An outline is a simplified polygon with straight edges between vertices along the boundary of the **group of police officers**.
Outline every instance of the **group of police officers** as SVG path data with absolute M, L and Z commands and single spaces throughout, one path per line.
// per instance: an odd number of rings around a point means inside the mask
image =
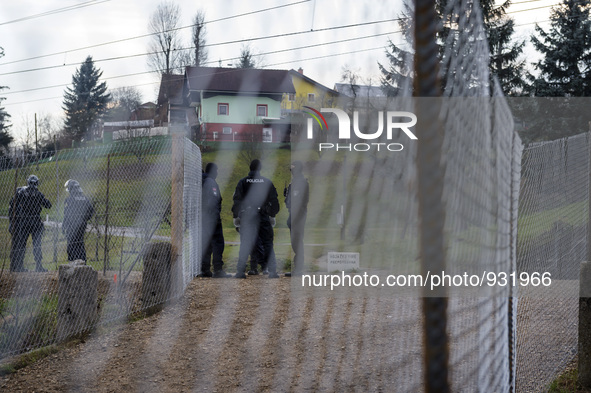
M 277 191 L 271 180 L 260 175 L 262 167 L 260 160 L 256 159 L 251 162 L 248 175 L 239 181 L 234 192 L 232 209 L 234 226 L 240 234 L 240 249 L 235 278 L 246 278 L 246 264 L 250 255 L 251 261 L 249 275 L 259 275 L 258 264 L 269 278 L 278 278 L 275 254 L 273 246 L 275 218 L 280 209 Z M 37 272 L 47 272 L 42 263 L 42 252 L 41 243 L 44 227 L 40 215 L 42 208 L 50 209 L 53 204 L 38 190 L 39 182 L 38 176 L 32 175 L 27 178 L 27 187 L 18 187 L 9 204 L 9 231 L 12 236 L 10 260 L 10 270 L 14 272 L 26 272 L 24 265 L 25 247 L 30 234 L 32 238 L 34 258 Z M 202 176 L 202 242 L 203 250 L 200 277 L 227 278 L 232 276 L 223 270 L 224 239 L 221 220 L 222 198 L 217 182 L 218 168 L 216 164 L 208 163 Z M 307 179 L 303 175 L 303 164 L 295 160 L 291 165 L 292 181 L 284 190 L 285 203 L 289 212 L 287 224 L 290 229 L 291 240 L 294 256 L 292 272 L 287 272 L 285 276 L 302 275 L 304 260 L 304 245 L 303 240 L 309 196 L 309 187 Z M 69 194 L 64 203 L 64 217 L 61 229 L 66 238 L 68 261 L 81 260 L 87 261 L 84 240 L 87 223 L 95 212 L 92 204 L 84 194 L 78 181 L 70 179 L 64 185 Z
M 235 278 L 246 278 L 246 264 L 250 255 L 250 269 L 247 275 L 259 275 L 258 265 L 261 265 L 262 274 L 268 274 L 268 278 L 278 278 L 276 260 L 273 246 L 275 218 L 280 209 L 277 191 L 271 180 L 260 174 L 262 167 L 260 160 L 256 159 L 250 163 L 248 175 L 239 181 L 234 192 L 232 210 L 234 226 L 240 234 L 240 246 Z M 205 277 L 223 278 L 232 277 L 223 270 L 222 254 L 224 250 L 224 240 L 221 222 L 221 211 L 222 199 L 219 187 L 215 180 L 218 174 L 217 164 L 208 163 L 203 174 L 202 212 L 202 233 L 203 255 L 200 276 Z M 289 212 L 287 224 L 290 229 L 292 247 L 294 251 L 293 271 L 284 274 L 288 277 L 302 274 L 304 261 L 304 250 L 303 239 L 309 195 L 308 181 L 303 176 L 303 166 L 301 162 L 296 161 L 291 164 L 292 182 L 284 191 L 285 202 Z M 213 264 L 213 273 L 209 270 Z
M 24 265 L 24 258 L 26 246 L 29 235 L 31 235 L 33 244 L 33 252 L 37 272 L 47 272 L 42 263 L 42 251 L 41 244 L 44 227 L 40 215 L 42 208 L 50 209 L 53 204 L 38 190 L 39 182 L 38 176 L 32 175 L 27 178 L 27 186 L 18 188 L 9 203 L 9 231 L 12 236 L 10 259 L 10 270 L 14 272 L 26 272 Z M 86 260 L 84 237 L 88 220 L 94 215 L 93 205 L 83 193 L 79 183 L 75 180 L 68 180 L 64 185 L 69 194 L 64 203 L 64 219 L 62 225 L 62 231 L 66 238 L 68 261 L 80 260 Z

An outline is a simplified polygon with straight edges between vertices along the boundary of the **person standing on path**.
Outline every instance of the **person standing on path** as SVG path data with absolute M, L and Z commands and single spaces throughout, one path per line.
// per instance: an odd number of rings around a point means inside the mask
M 277 191 L 271 180 L 262 176 L 260 172 L 262 167 L 260 160 L 256 159 L 250 163 L 248 175 L 240 180 L 237 185 L 233 197 L 233 204 L 232 208 L 234 224 L 239 230 L 241 241 L 238 260 L 236 278 L 246 278 L 245 270 L 248 257 L 252 254 L 259 238 L 263 248 L 263 260 L 267 262 L 269 273 L 268 278 L 278 278 L 276 271 L 276 261 L 273 246 L 273 240 L 274 236 L 273 227 L 275 220 L 275 216 L 280 210 Z
M 299 276 L 303 273 L 304 261 L 304 234 L 307 215 L 307 207 L 309 200 L 309 186 L 308 181 L 303 175 L 303 164 L 299 161 L 295 161 L 290 165 L 290 170 L 292 174 L 292 181 L 287 188 L 284 189 L 285 203 L 290 215 L 287 220 L 287 225 L 290 230 L 291 243 L 294 255 L 292 271 L 285 274 L 286 277 Z
M 42 265 L 42 250 L 41 246 L 44 227 L 40 215 L 42 208 L 50 209 L 52 205 L 50 201 L 38 190 L 39 182 L 38 176 L 30 175 L 27 180 L 27 186 L 17 188 L 16 192 L 9 204 L 9 231 L 12 236 L 10 259 L 10 271 L 15 272 L 24 272 L 29 271 L 24 268 L 24 260 L 26 245 L 30 233 L 33 244 L 33 251 L 37 272 L 44 272 L 48 271 Z
M 85 236 L 87 224 L 95 212 L 93 205 L 83 192 L 78 181 L 70 179 L 64 185 L 69 194 L 64 203 L 64 217 L 62 225 L 62 233 L 66 236 L 68 261 L 82 260 L 86 262 L 86 256 L 84 236 Z
M 202 240 L 203 252 L 201 264 L 201 272 L 200 276 L 204 277 L 223 278 L 232 277 L 223 270 L 223 260 L 222 260 L 225 243 L 221 219 L 222 198 L 219 186 L 216 181 L 218 174 L 218 166 L 214 163 L 208 163 L 202 176 Z M 210 269 L 212 264 L 214 270 L 213 275 Z

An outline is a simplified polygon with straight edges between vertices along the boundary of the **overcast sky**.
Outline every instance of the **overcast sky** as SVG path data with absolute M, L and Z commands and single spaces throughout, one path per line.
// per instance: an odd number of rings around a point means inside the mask
M 12 117 L 13 134 L 20 138 L 26 129 L 24 118 L 28 117 L 31 123 L 35 113 L 62 117 L 63 92 L 71 83 L 72 75 L 88 55 L 92 56 L 109 87 L 135 86 L 142 92 L 144 101 L 155 101 L 159 78 L 148 69 L 146 55 L 151 37 L 134 38 L 148 34 L 148 20 L 161 0 L 0 0 L 0 47 L 4 48 L 5 56 L 0 59 L 0 85 L 10 87 L 0 93 L 6 99 L 2 104 Z M 260 0 L 256 2 L 237 0 L 201 1 L 175 0 L 183 12 L 181 26 L 189 26 L 198 9 L 205 9 L 207 25 L 207 41 L 211 66 L 228 65 L 239 53 L 243 43 L 222 44 L 226 42 L 300 32 L 296 35 L 254 40 L 249 44 L 256 53 L 281 52 L 262 56 L 262 64 L 268 68 L 281 69 L 303 69 L 306 75 L 331 88 L 340 81 L 342 67 L 347 66 L 375 84 L 380 83 L 377 62 L 385 62 L 384 48 L 388 38 L 397 43 L 403 42 L 396 21 L 367 24 L 396 18 L 402 7 L 402 1 L 348 0 Z M 532 22 L 547 21 L 551 4 L 557 0 L 515 0 L 511 12 L 541 8 L 512 14 L 518 25 L 518 33 L 526 38 L 534 28 Z M 189 43 L 191 28 L 180 30 L 183 41 Z M 366 24 L 361 26 L 321 31 L 317 30 L 355 24 Z M 367 36 L 375 36 L 339 44 L 332 42 Z M 288 5 L 293 5 L 241 16 L 236 15 Z M 323 45 L 304 49 L 296 48 L 318 44 Z M 64 9 L 78 5 L 82 7 L 69 10 Z M 237 16 L 223 21 L 215 20 Z

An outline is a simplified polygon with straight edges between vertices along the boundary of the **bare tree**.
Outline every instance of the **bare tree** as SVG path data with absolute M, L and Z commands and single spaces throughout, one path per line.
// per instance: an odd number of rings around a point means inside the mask
M 58 137 L 61 129 L 61 124 L 62 120 L 54 118 L 51 114 L 42 113 L 38 117 L 38 122 L 37 120 L 38 128 L 39 144 L 41 151 L 46 151 L 55 150 L 54 139 Z
M 170 74 L 186 65 L 184 62 L 186 58 L 183 54 L 181 41 L 179 32 L 181 11 L 178 5 L 169 1 L 165 1 L 158 5 L 149 22 L 149 32 L 153 35 L 149 48 L 148 65 L 156 72 Z
M 192 34 L 192 42 L 194 49 L 194 58 L 192 63 L 196 66 L 204 66 L 208 59 L 208 52 L 205 46 L 206 44 L 205 35 L 206 37 L 205 18 L 205 13 L 203 10 L 199 10 L 194 17 L 193 21 Z
M 113 121 L 124 121 L 129 120 L 131 113 L 141 105 L 142 101 L 142 93 L 135 87 L 132 86 L 128 87 L 123 87 L 112 89 L 110 92 L 112 99 L 110 107 L 107 113 L 108 118 Z

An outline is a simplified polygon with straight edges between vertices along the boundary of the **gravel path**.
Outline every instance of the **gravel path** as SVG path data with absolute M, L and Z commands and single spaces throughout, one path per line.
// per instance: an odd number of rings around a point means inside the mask
M 329 296 L 313 292 L 294 294 L 290 278 L 271 280 L 261 275 L 242 280 L 195 279 L 181 300 L 168 306 L 161 312 L 137 322 L 99 328 L 84 343 L 70 344 L 58 352 L 0 379 L 0 392 L 335 392 L 413 392 L 422 390 L 422 362 L 421 303 L 415 298 L 384 296 L 361 296 L 357 293 L 346 296 Z M 557 364 L 572 355 L 572 344 L 556 333 L 556 327 L 564 326 L 567 336 L 573 324 L 564 317 L 573 311 L 552 302 L 520 302 L 520 320 L 517 387 L 519 392 L 539 391 L 548 375 L 556 372 Z M 480 307 L 495 307 L 494 303 L 483 306 L 476 300 L 451 300 L 450 305 L 452 362 L 451 378 L 455 382 L 453 391 L 473 391 L 481 377 L 500 378 L 500 372 L 479 374 L 477 355 L 500 350 L 494 339 L 502 334 L 494 330 L 483 333 L 473 323 L 489 311 Z M 549 344 L 562 350 L 554 358 L 547 356 Z M 557 338 L 549 341 L 552 331 Z

